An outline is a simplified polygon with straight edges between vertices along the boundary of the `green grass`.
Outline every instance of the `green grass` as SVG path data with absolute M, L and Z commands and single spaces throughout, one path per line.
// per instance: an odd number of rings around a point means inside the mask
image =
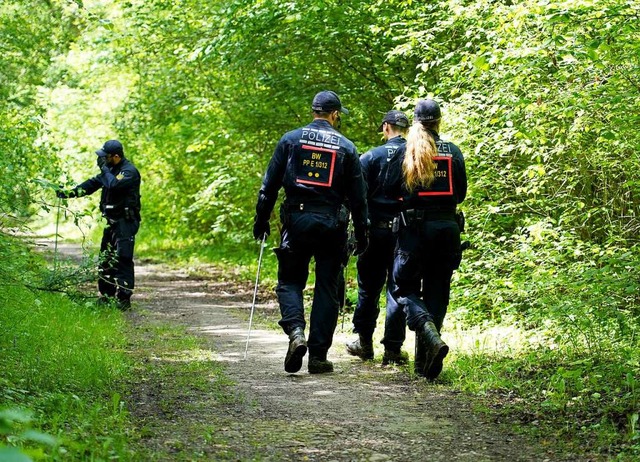
M 596 357 L 570 356 L 565 353 L 538 346 L 512 355 L 463 353 L 454 355 L 450 368 L 444 379 L 453 386 L 470 393 L 483 396 L 489 405 L 488 409 L 515 424 L 515 428 L 534 435 L 569 453 L 598 455 L 609 460 L 636 460 L 640 452 L 637 423 L 640 395 L 636 380 L 618 354 L 611 352 L 608 356 Z
M 96 308 L 92 302 L 78 301 L 77 288 L 73 288 L 73 298 L 61 293 L 33 288 L 47 287 L 47 281 L 56 280 L 56 289 L 64 278 L 53 277 L 45 261 L 25 248 L 23 244 L 0 235 L 0 253 L 6 260 L 4 277 L 10 284 L 3 285 L 0 291 L 0 332 L 0 456 L 0 460 L 24 460 L 25 455 L 34 460 L 150 460 L 163 455 L 154 453 L 139 443 L 146 434 L 172 430 L 164 417 L 158 416 L 148 429 L 129 413 L 135 404 L 135 390 L 141 381 L 163 385 L 156 404 L 167 416 L 179 409 L 190 415 L 205 406 L 231 402 L 237 398 L 230 390 L 231 384 L 211 351 L 201 339 L 187 334 L 184 327 L 173 327 L 153 323 L 149 320 L 134 324 L 127 321 L 121 312 L 113 308 Z M 193 437 L 202 441 L 213 431 L 210 422 L 194 425 Z M 181 421 L 176 414 L 176 425 Z
M 3 442 L 20 447 L 33 456 L 43 456 L 68 460 L 127 458 L 127 444 L 129 420 L 122 398 L 130 372 L 131 362 L 125 352 L 127 342 L 121 313 L 109 310 L 98 310 L 88 306 L 81 306 L 60 294 L 29 290 L 20 285 L 4 286 L 0 296 L 0 304 L 4 307 L 0 314 L 0 330 L 4 333 L 0 339 L 0 409 L 20 410 L 27 418 L 10 421 Z M 38 440 L 23 439 L 17 436 L 29 430 L 36 430 L 55 438 L 55 444 L 44 445 Z

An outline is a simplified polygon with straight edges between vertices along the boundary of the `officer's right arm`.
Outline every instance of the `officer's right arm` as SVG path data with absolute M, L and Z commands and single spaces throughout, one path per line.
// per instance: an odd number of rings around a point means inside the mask
M 261 188 L 258 194 L 258 198 L 256 206 L 256 213 L 254 219 L 254 237 L 261 238 L 263 234 L 269 234 L 269 218 L 277 200 L 279 191 L 282 186 L 284 174 L 286 167 L 286 156 L 284 143 L 281 139 L 276 148 L 264 176 Z
M 366 195 L 366 185 L 362 173 L 362 169 L 356 151 L 345 156 L 345 176 L 347 188 L 347 196 L 349 201 L 354 228 L 354 234 L 356 239 L 357 247 L 356 253 L 359 254 L 365 251 L 368 244 L 368 238 L 367 219 L 368 213 Z
M 103 186 L 99 176 L 95 177 L 91 178 L 69 190 L 63 191 L 58 191 L 64 195 L 59 194 L 58 197 L 64 197 L 68 198 L 77 197 L 81 197 L 92 194 Z

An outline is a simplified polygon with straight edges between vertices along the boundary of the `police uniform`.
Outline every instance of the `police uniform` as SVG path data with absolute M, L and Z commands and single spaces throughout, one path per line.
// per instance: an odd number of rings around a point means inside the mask
M 401 135 L 389 139 L 386 143 L 363 154 L 360 159 L 367 188 L 368 208 L 370 225 L 368 249 L 357 259 L 358 283 L 358 300 L 353 319 L 354 331 L 360 335 L 359 341 L 347 345 L 347 351 L 365 359 L 372 359 L 373 350 L 370 342 L 377 323 L 380 295 L 386 281 L 386 305 L 385 332 L 382 341 L 386 351 L 399 353 L 405 338 L 405 316 L 391 292 L 393 287 L 392 272 L 396 239 L 392 232 L 392 221 L 399 211 L 399 200 L 385 196 L 382 186 L 388 163 L 398 148 L 407 142 Z M 403 128 L 409 125 L 405 115 L 406 124 Z
M 101 173 L 78 185 L 66 193 L 66 197 L 80 197 L 92 194 L 101 188 L 100 210 L 107 223 L 101 240 L 98 287 L 102 297 L 116 297 L 121 307 L 128 307 L 135 284 L 133 259 L 135 238 L 140 224 L 140 191 L 141 177 L 134 164 L 124 157 L 122 146 L 117 140 L 111 140 L 106 142 L 103 148 L 96 154 L 117 153 L 122 157 L 118 164 L 110 166 L 105 165 L 101 167 Z
M 355 145 L 323 118 L 316 118 L 309 125 L 287 133 L 280 139 L 268 166 L 258 197 L 254 227 L 254 237 L 259 238 L 268 230 L 268 222 L 280 189 L 284 188 L 285 198 L 280 209 L 280 217 L 282 224 L 280 245 L 275 251 L 279 262 L 276 292 L 281 312 L 280 325 L 290 338 L 290 347 L 285 360 L 285 371 L 297 373 L 306 350 L 302 336 L 305 326 L 303 293 L 308 277 L 311 257 L 315 260 L 315 282 L 308 340 L 309 371 L 313 373 L 312 360 L 326 361 L 326 355 L 331 345 L 339 310 L 338 282 L 346 244 L 348 214 L 343 204 L 348 199 L 357 240 L 366 242 L 366 225 L 367 207 L 360 163 Z M 343 109 L 334 92 L 321 92 L 314 98 L 313 109 Z M 331 367 L 316 372 L 327 372 Z
M 384 185 L 385 192 L 388 196 L 402 199 L 402 211 L 395 220 L 398 240 L 393 272 L 398 302 L 405 307 L 407 326 L 418 333 L 427 322 L 433 322 L 438 333 L 427 333 L 435 339 L 441 329 L 449 301 L 450 284 L 453 271 L 459 267 L 461 256 L 460 229 L 456 219 L 456 206 L 465 199 L 467 188 L 467 180 L 464 159 L 460 149 L 453 143 L 441 140 L 437 132 L 431 131 L 438 150 L 437 156 L 433 159 L 436 165 L 434 181 L 429 188 L 419 187 L 410 194 L 404 184 L 402 166 L 406 150 L 406 145 L 400 147 L 390 162 Z

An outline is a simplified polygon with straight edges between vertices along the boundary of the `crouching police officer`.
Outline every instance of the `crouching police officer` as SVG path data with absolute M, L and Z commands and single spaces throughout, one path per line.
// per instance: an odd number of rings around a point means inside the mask
M 386 283 L 386 308 L 385 331 L 382 342 L 384 346 L 383 364 L 395 363 L 404 365 L 408 360 L 408 354 L 400 349 L 405 339 L 405 314 L 392 295 L 393 284 L 392 275 L 396 239 L 392 231 L 392 221 L 400 210 L 400 201 L 396 198 L 389 198 L 384 194 L 383 185 L 388 163 L 398 148 L 406 142 L 404 136 L 409 126 L 409 120 L 402 111 L 392 110 L 385 114 L 378 131 L 382 132 L 386 143 L 367 152 L 360 157 L 364 177 L 367 188 L 368 215 L 370 223 L 369 242 L 367 249 L 357 260 L 358 282 L 358 300 L 353 318 L 354 332 L 358 334 L 358 339 L 346 345 L 347 352 L 364 360 L 374 359 L 374 351 L 372 338 L 379 313 L 379 303 L 381 292 Z
M 63 198 L 81 197 L 92 194 L 101 188 L 100 210 L 107 223 L 101 240 L 98 288 L 101 295 L 99 302 L 108 303 L 115 298 L 120 309 L 130 309 L 130 300 L 134 286 L 134 264 L 133 260 L 135 236 L 138 231 L 140 222 L 140 190 L 141 178 L 137 169 L 124 155 L 122 144 L 117 140 L 109 140 L 97 152 L 97 165 L 101 173 L 89 179 L 70 190 L 58 190 L 57 196 Z
M 449 301 L 450 284 L 453 271 L 459 267 L 461 256 L 460 227 L 456 219 L 456 206 L 466 198 L 467 180 L 464 159 L 458 147 L 453 143 L 441 140 L 438 134 L 441 117 L 440 107 L 435 100 L 427 99 L 418 101 L 414 113 L 414 122 L 408 133 L 406 145 L 400 147 L 390 162 L 384 185 L 385 193 L 392 198 L 402 198 L 403 211 L 394 220 L 394 229 L 397 233 L 398 241 L 393 271 L 397 300 L 405 307 L 408 328 L 416 332 L 415 372 L 430 379 L 435 379 L 440 373 L 449 348 L 439 336 Z
M 284 363 L 285 371 L 291 373 L 299 371 L 308 348 L 309 352 L 308 371 L 312 373 L 333 372 L 333 364 L 326 359 L 337 323 L 339 308 L 338 284 L 347 236 L 348 213 L 344 204 L 348 200 L 351 211 L 357 245 L 356 253 L 362 253 L 367 245 L 365 186 L 355 145 L 338 131 L 341 113 L 349 114 L 333 91 L 323 91 L 315 95 L 312 106 L 314 120 L 308 125 L 285 134 L 278 143 L 266 171 L 258 197 L 253 232 L 255 239 L 261 239 L 270 233 L 269 218 L 277 199 L 280 188 L 284 189 L 285 197 L 280 210 L 282 226 L 280 244 L 276 251 L 279 265 L 276 291 L 281 313 L 280 325 L 289 337 L 289 344 Z M 308 343 L 305 338 L 305 322 L 303 302 L 303 293 L 308 277 L 311 257 L 315 259 L 315 285 L 311 311 Z

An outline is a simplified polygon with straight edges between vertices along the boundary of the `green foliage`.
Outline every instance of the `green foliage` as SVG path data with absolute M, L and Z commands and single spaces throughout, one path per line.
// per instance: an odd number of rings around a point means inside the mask
M 516 420 L 521 427 L 526 429 L 570 452 L 584 454 L 598 454 L 610 460 L 634 460 L 640 453 L 640 433 L 637 425 L 640 396 L 637 379 L 631 371 L 637 369 L 637 341 L 634 346 L 604 352 L 586 357 L 576 352 L 541 348 L 512 356 L 490 356 L 485 353 L 458 356 L 453 364 L 454 370 L 446 372 L 448 377 L 455 376 L 454 383 L 462 389 L 485 395 L 494 412 L 498 412 L 510 421 Z
M 2 277 L 0 324 L 3 334 L 0 340 L 0 409 L 5 408 L 0 417 L 0 442 L 5 445 L 5 454 L 19 454 L 12 447 L 20 447 L 25 454 L 38 459 L 65 454 L 73 459 L 86 456 L 102 458 L 126 454 L 125 428 L 128 423 L 128 416 L 120 399 L 130 372 L 130 363 L 124 353 L 126 342 L 123 319 L 119 311 L 99 311 L 88 305 L 78 305 L 62 294 L 34 288 L 44 287 L 43 278 L 48 277 L 44 262 L 16 239 L 0 233 L 0 253 L 3 262 Z M 15 412 L 8 410 L 14 408 L 31 410 Z
M 86 178 L 94 164 L 86 159 L 106 137 L 119 137 L 143 175 L 143 223 L 137 250 L 148 255 L 199 262 L 208 260 L 235 267 L 233 274 L 252 280 L 259 250 L 252 242 L 250 229 L 261 176 L 278 137 L 309 119 L 310 98 L 320 89 L 335 89 L 352 113 L 344 118 L 343 131 L 363 151 L 381 141 L 374 131 L 382 113 L 394 106 L 410 112 L 416 97 L 434 96 L 443 104 L 443 135 L 460 145 L 466 158 L 470 181 L 469 196 L 464 205 L 472 247 L 455 277 L 451 311 L 460 323 L 510 323 L 546 333 L 547 347 L 528 378 L 515 375 L 511 387 L 538 386 L 545 377 L 552 377 L 546 396 L 529 403 L 582 417 L 588 413 L 587 433 L 599 428 L 618 428 L 626 448 L 637 447 L 637 397 L 624 380 L 637 369 L 637 351 L 640 185 L 638 162 L 640 103 L 640 6 L 631 0 L 527 0 L 520 2 L 445 0 L 423 3 L 390 0 L 343 2 L 306 0 L 298 2 L 159 0 L 78 2 L 29 0 L 0 6 L 0 108 L 0 170 L 13 180 L 0 183 L 0 226 L 14 226 L 40 207 L 51 212 L 51 189 Z M 0 273 L 9 285 L 36 281 L 38 273 L 20 249 L 18 259 L 7 261 Z M 271 284 L 275 275 L 276 259 L 267 251 L 262 274 Z M 46 281 L 50 288 L 66 284 L 64 278 Z M 497 386 L 484 377 L 475 376 L 481 386 Z M 500 358 L 489 361 L 500 369 Z
M 550 218 L 582 238 L 601 242 L 636 237 L 638 229 L 638 171 L 634 166 L 634 152 L 640 141 L 637 133 L 640 85 L 633 77 L 640 66 L 637 44 L 640 33 L 637 20 L 640 13 L 637 4 L 613 0 L 602 2 L 527 2 L 496 4 L 490 1 L 472 2 L 449 1 L 420 6 L 398 25 L 398 33 L 411 39 L 397 46 L 395 54 L 423 58 L 416 80 L 421 84 L 407 89 L 408 97 L 421 96 L 428 90 L 446 103 L 446 121 L 451 122 L 457 138 L 463 143 L 473 181 L 469 202 L 479 221 L 491 220 L 499 232 L 512 232 L 514 227 L 535 217 Z M 504 215 L 498 220 L 486 214 L 494 211 Z
M 13 443 L 20 442 L 31 442 L 46 446 L 53 447 L 58 444 L 57 440 L 49 435 L 27 428 L 33 419 L 29 413 L 18 409 L 8 409 L 0 411 L 0 435 L 6 436 L 7 440 Z M 20 462 L 33 460 L 29 456 L 36 458 L 42 458 L 45 452 L 40 448 L 22 451 L 14 447 L 3 445 L 0 441 L 0 457 L 3 461 L 10 462 Z
M 74 13 L 68 2 L 60 1 L 43 2 L 36 0 L 27 0 L 19 2 L 1 2 L 0 7 L 0 95 L 0 169 L 7 180 L 0 183 L 0 225 L 5 226 L 12 224 L 16 218 L 28 215 L 34 198 L 28 180 L 38 176 L 51 176 L 54 172 L 55 163 L 48 154 L 41 140 L 41 118 L 46 109 L 37 102 L 38 87 L 47 81 L 47 74 L 51 56 L 67 48 L 74 33 L 73 19 Z
M 127 134 L 146 158 L 147 187 L 155 193 L 145 196 L 146 216 L 153 227 L 174 232 L 177 238 L 195 236 L 208 238 L 218 245 L 250 241 L 250 219 L 262 172 L 278 138 L 286 131 L 309 120 L 310 102 L 314 93 L 323 88 L 332 88 L 339 92 L 347 106 L 355 108 L 343 127 L 350 138 L 372 145 L 377 142 L 374 131 L 380 117 L 393 103 L 393 99 L 413 73 L 411 64 L 387 58 L 384 53 L 393 46 L 393 36 L 387 32 L 392 18 L 389 11 L 364 1 L 346 6 L 333 2 L 211 2 L 206 5 L 188 1 L 170 4 L 162 1 L 134 3 L 126 12 L 131 25 L 121 34 L 126 46 L 122 62 L 138 70 L 145 85 L 137 86 L 127 106 Z M 350 23 L 350 29 L 338 27 L 326 33 L 310 24 L 339 24 Z M 372 26 L 377 20 L 386 20 L 386 25 Z

